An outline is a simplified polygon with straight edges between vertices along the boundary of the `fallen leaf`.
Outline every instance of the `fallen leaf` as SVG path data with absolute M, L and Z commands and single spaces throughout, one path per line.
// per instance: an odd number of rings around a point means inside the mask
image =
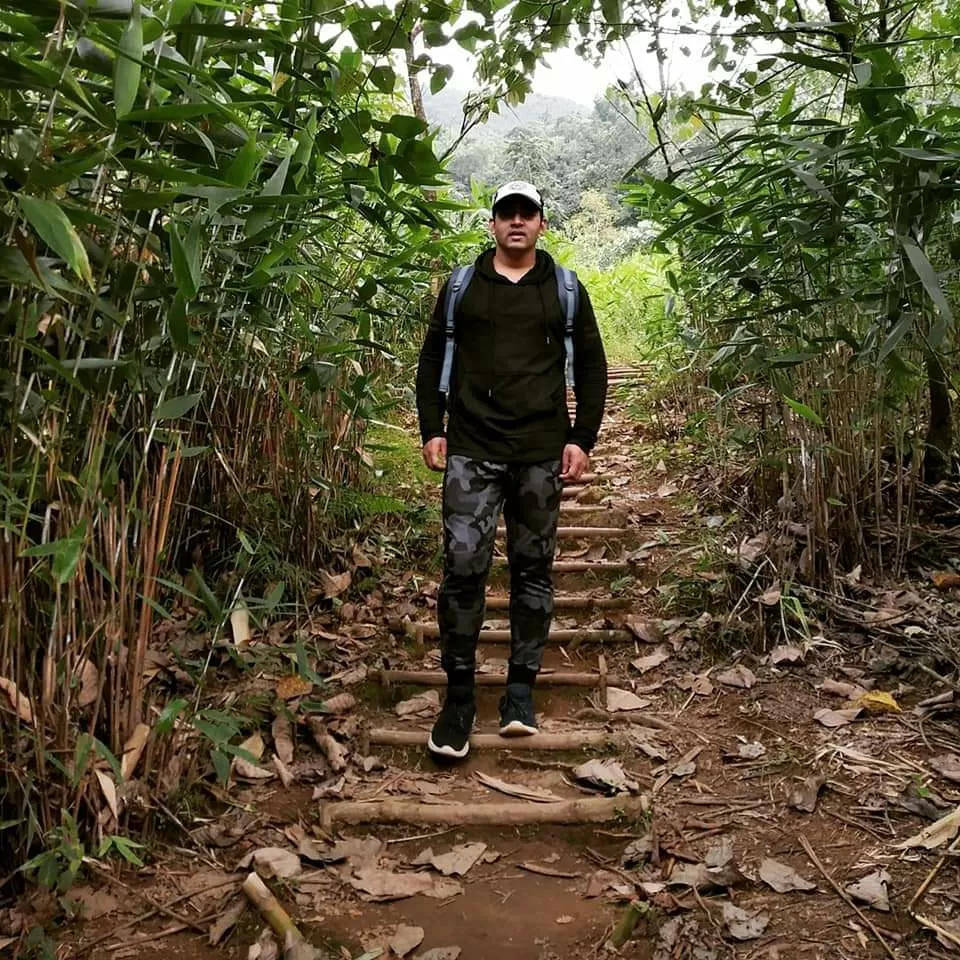
M 864 708 L 869 713 L 898 713 L 903 712 L 893 696 L 889 692 L 875 690 L 863 693 L 856 701 L 856 706 Z
M 373 865 L 368 865 L 357 871 L 347 880 L 350 885 L 373 900 L 380 901 L 396 900 L 420 894 L 440 899 L 446 899 L 462 892 L 462 886 L 456 881 L 452 881 L 446 878 L 438 878 L 427 873 L 400 873 L 383 869 Z
M 574 917 L 567 915 L 563 915 L 556 918 L 555 921 L 558 924 L 565 925 L 574 922 Z
M 722 673 L 716 675 L 716 680 L 720 683 L 727 686 L 744 689 L 751 689 L 756 681 L 756 677 L 751 670 L 742 664 L 739 664 Z
M 729 751 L 724 754 L 725 758 L 741 759 L 752 760 L 760 758 L 766 754 L 766 748 L 760 741 L 755 742 L 739 743 L 735 752 Z
M 704 862 L 707 867 L 713 869 L 721 868 L 727 865 L 733 858 L 734 851 L 732 839 L 728 837 L 722 837 L 718 842 L 709 849 L 704 857 Z
M 240 600 L 231 612 L 230 616 L 231 630 L 234 642 L 237 647 L 245 647 L 249 642 L 250 637 L 249 620 L 249 613 L 245 604 Z
M 88 658 L 81 658 L 77 664 L 76 673 L 79 679 L 80 689 L 77 702 L 80 708 L 84 708 L 94 703 L 97 698 L 99 689 L 99 673 L 95 665 Z
M 248 902 L 246 896 L 238 896 L 233 899 L 226 909 L 222 909 L 215 920 L 211 923 L 208 933 L 208 945 L 217 946 L 239 921 L 245 910 Z
M 697 696 L 707 697 L 712 695 L 714 691 L 714 686 L 706 674 L 695 674 L 689 673 L 675 681 L 679 688 L 689 692 Z
M 572 775 L 577 781 L 601 790 L 606 794 L 639 793 L 639 785 L 628 778 L 620 762 L 612 758 L 604 759 L 594 758 L 573 768 Z
M 416 960 L 458 960 L 462 950 L 457 946 L 446 946 L 448 947 L 433 948 L 417 955 Z
M 658 647 L 656 650 L 647 656 L 638 658 L 631 661 L 631 665 L 642 674 L 654 669 L 669 659 L 671 655 L 669 651 L 662 647 Z
M 960 805 L 955 810 L 941 818 L 918 833 L 899 844 L 895 845 L 897 849 L 908 849 L 921 846 L 927 849 L 935 849 L 953 840 L 960 829 Z
M 287 765 L 292 763 L 294 758 L 293 727 L 291 719 L 285 712 L 280 712 L 274 717 L 271 727 L 271 733 L 274 745 L 274 751 L 282 762 Z
M 788 806 L 803 812 L 811 813 L 816 810 L 820 791 L 827 781 L 824 777 L 817 775 L 810 775 L 798 786 L 793 788 L 788 797 Z
M 932 770 L 944 778 L 960 784 L 960 756 L 953 753 L 948 753 L 931 758 L 928 763 Z
M 520 784 L 512 784 L 495 777 L 490 776 L 480 771 L 476 771 L 475 776 L 480 782 L 489 788 L 507 795 L 538 802 L 562 802 L 563 798 L 543 788 L 530 787 Z
M 313 683 L 303 678 L 296 674 L 292 674 L 283 677 L 277 681 L 276 690 L 277 695 L 280 699 L 285 701 L 309 695 L 313 690 Z
M 85 921 L 93 921 L 116 911 L 120 902 L 105 889 L 95 890 L 88 886 L 72 887 L 63 899 L 72 905 L 75 914 Z
M 282 879 L 298 876 L 302 869 L 300 860 L 296 853 L 286 849 L 274 847 L 264 847 L 256 850 L 243 859 L 242 863 L 248 860 L 252 863 L 261 877 L 267 879 L 276 877 Z
M 761 936 L 769 924 L 770 918 L 768 914 L 760 910 L 748 911 L 729 902 L 724 902 L 722 911 L 724 924 L 732 937 L 739 941 L 743 941 L 755 939 Z
M 124 745 L 121 760 L 121 775 L 123 782 L 132 778 L 151 733 L 151 729 L 147 724 L 139 723 Z
M 276 940 L 270 927 L 265 927 L 261 932 L 257 940 L 249 947 L 247 955 L 247 960 L 278 960 L 280 947 Z
M 702 862 L 694 864 L 684 864 L 674 867 L 667 881 L 669 886 L 680 886 L 695 887 L 698 891 L 723 889 L 738 884 L 742 879 L 742 875 L 733 864 L 728 864 L 721 868 L 712 869 Z
M 822 681 L 819 688 L 822 693 L 829 695 L 841 697 L 851 701 L 854 701 L 867 692 L 864 688 L 856 684 L 843 681 L 838 681 L 827 678 Z
M 421 944 L 425 935 L 424 929 L 418 926 L 400 925 L 387 941 L 388 946 L 397 957 L 403 957 Z
M 585 891 L 584 896 L 591 899 L 602 895 L 609 890 L 618 886 L 622 881 L 618 875 L 610 871 L 600 869 L 593 872 L 588 879 Z
M 937 589 L 944 590 L 954 589 L 960 587 L 960 574 L 948 571 L 946 572 L 936 572 L 931 575 L 931 581 Z
M 642 699 L 632 692 L 615 687 L 607 687 L 606 709 L 611 712 L 625 712 L 645 708 L 652 702 L 648 699 Z
M 349 571 L 338 575 L 335 575 L 321 569 L 318 574 L 320 588 L 325 598 L 330 599 L 338 596 L 344 592 L 350 587 L 352 580 L 352 576 Z
M 383 842 L 375 837 L 340 839 L 330 848 L 322 853 L 322 863 L 337 863 L 346 861 L 355 868 L 376 864 L 384 848 Z
M 935 931 L 938 942 L 946 948 L 956 950 L 960 945 L 960 918 L 952 920 L 940 920 L 937 925 L 939 927 Z M 2 949 L 2 943 L 0 943 L 0 949 Z
M 628 870 L 641 865 L 649 859 L 653 851 L 655 841 L 651 833 L 630 842 L 624 850 L 621 856 L 621 865 Z
M 773 859 L 767 858 L 762 861 L 759 870 L 760 879 L 778 893 L 784 893 L 792 891 L 805 891 L 816 890 L 817 884 L 813 881 L 807 880 L 791 867 Z
M 655 494 L 656 497 L 662 499 L 668 498 L 676 494 L 680 489 L 678 485 L 672 481 L 668 481 L 661 485 L 657 490 Z
M 115 821 L 119 821 L 119 812 L 116 786 L 111 776 L 101 770 L 95 769 L 94 772 L 96 776 L 108 807 Z
M 878 870 L 856 882 L 848 885 L 844 889 L 851 898 L 880 911 L 889 912 L 890 908 L 887 886 L 891 879 L 890 874 L 884 870 Z
M 323 954 L 309 943 L 300 935 L 292 930 L 287 930 L 284 941 L 283 952 L 283 960 L 324 960 L 328 955 L 325 951 Z M 375 960 L 368 955 L 365 960 Z
M 822 725 L 828 728 L 835 728 L 847 725 L 857 719 L 863 710 L 859 707 L 834 710 L 829 708 L 821 708 L 814 713 L 814 719 Z
M 804 656 L 803 651 L 798 647 L 790 645 L 778 645 L 771 650 L 770 657 L 771 664 L 776 665 L 802 663 Z
M 562 879 L 572 879 L 579 878 L 581 873 L 559 869 L 551 866 L 531 861 L 526 861 L 518 864 L 520 868 L 532 873 L 544 876 Z
M 776 582 L 757 598 L 759 603 L 766 606 L 774 606 L 780 602 L 782 597 L 782 591 L 779 582 Z
M 276 773 L 259 766 L 257 762 L 252 762 L 240 756 L 235 756 L 234 761 L 234 772 L 243 779 L 258 780 L 272 779 Z M 249 754 L 259 761 L 263 754 L 265 747 L 264 742 L 258 731 L 240 743 L 238 749 Z
M 659 622 L 629 615 L 624 622 L 626 629 L 636 638 L 644 642 L 652 644 L 658 644 L 662 642 L 665 636 Z
M 341 715 L 352 711 L 355 707 L 357 702 L 355 697 L 349 693 L 341 693 L 325 700 L 318 707 L 319 712 L 326 715 Z
M 0 677 L 0 690 L 6 693 L 11 705 L 16 711 L 20 721 L 26 724 L 33 724 L 33 709 L 30 701 L 26 696 L 19 692 L 16 684 L 12 681 L 4 677 Z
M 440 698 L 438 690 L 429 690 L 397 703 L 395 709 L 396 714 L 402 718 L 416 718 L 427 719 L 435 717 L 440 712 Z
M 454 846 L 448 853 L 432 856 L 428 863 L 445 876 L 465 876 L 480 859 L 488 846 L 482 842 L 473 842 Z

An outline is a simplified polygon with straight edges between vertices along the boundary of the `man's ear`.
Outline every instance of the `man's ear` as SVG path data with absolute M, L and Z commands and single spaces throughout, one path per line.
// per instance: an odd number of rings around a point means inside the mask
M 492 217 L 488 222 L 488 230 L 491 235 L 494 235 L 495 229 L 495 221 Z
M 539 230 L 539 235 L 542 237 L 548 228 L 548 222 L 542 215 Z

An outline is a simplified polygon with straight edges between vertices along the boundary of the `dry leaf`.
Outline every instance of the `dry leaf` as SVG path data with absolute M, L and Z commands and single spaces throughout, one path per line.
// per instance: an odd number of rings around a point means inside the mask
M 438 690 L 429 690 L 396 704 L 395 711 L 400 718 L 412 718 L 427 719 L 435 717 L 440 712 L 440 698 Z
M 624 622 L 624 626 L 634 637 L 644 642 L 652 644 L 660 644 L 664 638 L 664 633 L 658 622 L 634 616 L 628 616 Z
M 630 793 L 640 792 L 638 784 L 628 778 L 620 762 L 614 759 L 602 759 L 594 758 L 575 767 L 572 772 L 573 777 L 580 782 L 601 790 L 607 794 Z
M 135 728 L 133 732 L 124 745 L 121 761 L 121 776 L 123 781 L 129 780 L 135 771 L 149 738 L 151 727 L 141 722 Z
M 458 960 L 462 950 L 457 946 L 446 946 L 448 947 L 433 948 L 422 953 L 417 956 L 416 960 Z
M 76 673 L 79 678 L 80 690 L 78 696 L 78 707 L 84 708 L 94 703 L 97 699 L 99 688 L 99 673 L 95 665 L 88 658 L 81 658 L 77 664 Z
M 887 886 L 891 879 L 889 873 L 884 870 L 878 870 L 856 882 L 848 885 L 844 888 L 847 894 L 853 899 L 866 904 L 879 911 L 890 912 L 890 907 Z
M 724 672 L 716 675 L 716 680 L 720 683 L 727 686 L 744 689 L 751 689 L 756 682 L 756 678 L 752 671 L 741 663 Z
M 274 936 L 271 928 L 265 927 L 261 932 L 257 940 L 249 948 L 247 954 L 247 960 L 278 960 L 280 948 Z
M 245 910 L 248 902 L 246 896 L 239 896 L 234 898 L 228 906 L 222 910 L 210 926 L 208 933 L 208 943 L 212 946 L 217 946 L 239 921 Z M 257 955 L 262 957 L 262 953 Z
M 734 864 L 728 864 L 721 868 L 712 869 L 702 862 L 694 864 L 682 864 L 673 869 L 667 881 L 669 886 L 680 886 L 695 887 L 698 891 L 723 889 L 737 884 L 742 880 L 742 876 Z
M 960 805 L 955 810 L 931 824 L 917 834 L 896 845 L 896 849 L 908 849 L 921 846 L 927 849 L 935 849 L 953 840 L 960 829 Z
M 230 615 L 231 630 L 234 642 L 237 647 L 241 647 L 246 646 L 249 642 L 250 637 L 249 620 L 249 613 L 247 608 L 241 600 L 234 608 Z
M 95 769 L 94 771 L 105 799 L 108 807 L 115 821 L 119 821 L 119 812 L 116 788 L 115 784 L 111 776 L 101 770 Z
M 19 692 L 16 684 L 12 681 L 4 677 L 0 677 L 0 690 L 6 693 L 11 705 L 16 711 L 19 718 L 25 724 L 33 724 L 33 710 L 30 701 L 26 696 Z
M 704 863 L 708 868 L 717 869 L 726 866 L 733 858 L 734 851 L 732 839 L 728 837 L 722 837 L 718 842 L 709 849 L 704 857 Z
M 237 755 L 234 759 L 234 772 L 245 779 L 256 780 L 272 779 L 275 775 L 273 771 L 262 768 L 256 762 L 252 762 Z M 254 757 L 257 762 L 263 755 L 265 747 L 264 742 L 258 731 L 238 745 L 238 749 Z
M 954 589 L 960 587 L 960 574 L 948 571 L 946 572 L 936 572 L 931 575 L 931 581 L 937 589 L 944 590 Z
M 760 741 L 755 742 L 743 743 L 738 744 L 737 758 L 751 760 L 760 758 L 766 754 L 766 748 Z
M 890 693 L 883 691 L 868 691 L 861 695 L 856 702 L 857 706 L 866 709 L 868 713 L 898 713 L 903 712 L 895 699 Z
M 835 710 L 827 708 L 821 708 L 814 713 L 814 719 L 822 725 L 829 728 L 835 728 L 849 724 L 858 718 L 862 711 L 861 707 L 843 709 Z
M 474 842 L 455 846 L 445 854 L 431 856 L 428 863 L 445 876 L 464 876 L 479 861 L 486 850 L 487 846 L 484 842 Z
M 315 743 L 325 756 L 332 772 L 339 773 L 346 769 L 348 756 L 347 750 L 342 746 L 329 734 L 319 718 L 311 717 L 308 721 L 308 725 Z
M 591 899 L 602 895 L 609 890 L 618 888 L 623 882 L 619 875 L 607 870 L 600 869 L 593 872 L 588 879 L 584 896 Z
M 574 921 L 574 917 L 567 915 L 563 915 L 556 918 L 555 921 L 558 924 L 564 925 L 572 923 Z
M 778 893 L 784 893 L 792 891 L 810 891 L 816 889 L 816 883 L 803 877 L 791 867 L 773 859 L 763 859 L 759 869 L 759 878 Z
M 647 656 L 638 658 L 631 661 L 631 665 L 642 674 L 656 668 L 669 659 L 671 655 L 669 651 L 662 647 L 658 647 L 656 650 Z
M 826 781 L 824 777 L 817 775 L 810 775 L 798 786 L 791 791 L 788 798 L 788 806 L 803 812 L 811 813 L 816 810 L 819 794 Z
M 791 665 L 803 662 L 804 655 L 802 649 L 798 647 L 790 645 L 779 645 L 774 647 L 770 654 L 770 662 L 775 666 L 785 664 Z
M 757 598 L 759 603 L 766 606 L 773 606 L 781 602 L 782 592 L 779 581 L 770 587 L 762 594 Z
M 748 911 L 726 901 L 723 905 L 723 920 L 731 936 L 738 941 L 743 941 L 755 939 L 761 936 L 769 924 L 770 918 L 768 914 L 760 910 Z
M 96 920 L 117 910 L 119 906 L 119 901 L 105 889 L 94 890 L 88 886 L 78 886 L 70 889 L 68 893 L 64 896 L 64 900 L 71 905 L 75 914 L 85 921 L 91 921 Z
M 944 778 L 952 781 L 956 783 L 960 783 L 960 756 L 953 753 L 948 753 L 931 758 L 928 762 L 929 766 L 937 773 Z
M 309 695 L 313 690 L 313 683 L 295 674 L 282 677 L 277 681 L 276 690 L 277 696 L 282 700 L 286 701 L 300 697 Z
M 278 756 L 274 753 L 271 757 L 271 762 L 277 775 L 281 781 L 284 788 L 289 788 L 295 779 L 294 775 Z
M 420 894 L 442 898 L 462 892 L 462 886 L 455 881 L 434 877 L 427 873 L 398 873 L 370 865 L 358 870 L 348 880 L 349 884 L 372 900 L 385 901 L 400 899 Z M 437 897 L 438 889 L 446 896 Z
M 387 941 L 389 947 L 397 957 L 404 957 L 422 943 L 425 933 L 424 928 L 416 926 L 400 925 Z
M 276 714 L 272 722 L 271 731 L 275 751 L 280 760 L 285 764 L 291 764 L 294 758 L 293 727 L 291 720 L 284 712 Z
M 660 486 L 657 490 L 655 494 L 656 497 L 662 499 L 668 498 L 676 494 L 680 489 L 678 485 L 672 481 L 668 481 Z
M 651 701 L 647 699 L 642 699 L 632 692 L 615 687 L 607 687 L 606 709 L 611 712 L 621 712 L 642 709 L 650 705 Z
M 822 693 L 834 696 L 842 697 L 848 700 L 854 701 L 867 692 L 864 688 L 856 684 L 829 679 L 824 679 L 819 688 Z
M 714 687 L 706 673 L 702 674 L 696 674 L 688 673 L 676 681 L 679 688 L 689 692 L 697 696 L 707 697 L 712 695 L 714 691 Z
M 495 777 L 490 776 L 480 771 L 476 771 L 475 776 L 481 783 L 490 788 L 504 794 L 536 802 L 562 802 L 563 798 L 545 789 L 525 786 L 521 784 L 512 784 Z
M 341 715 L 349 712 L 355 708 L 357 702 L 355 697 L 351 694 L 347 693 L 341 693 L 322 702 L 319 706 L 319 712 L 328 715 Z
M 275 877 L 281 879 L 293 877 L 299 875 L 302 869 L 300 859 L 296 853 L 286 849 L 275 847 L 264 847 L 254 851 L 245 858 L 241 863 L 252 862 L 260 876 L 266 879 Z
M 338 575 L 334 575 L 321 569 L 318 574 L 320 587 L 325 598 L 330 599 L 338 596 L 347 590 L 351 584 L 352 580 L 352 576 L 349 571 Z

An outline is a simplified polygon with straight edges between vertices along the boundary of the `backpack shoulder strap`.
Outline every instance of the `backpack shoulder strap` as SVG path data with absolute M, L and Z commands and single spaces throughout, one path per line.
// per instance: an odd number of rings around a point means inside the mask
M 439 388 L 441 393 L 449 394 L 455 346 L 455 321 L 456 309 L 471 280 L 474 273 L 474 264 L 455 267 L 447 284 L 444 305 L 445 331 L 445 343 L 444 356 Z
M 573 340 L 574 324 L 579 308 L 579 286 L 577 277 L 575 272 L 567 268 L 556 265 L 556 275 L 559 301 L 564 315 L 564 339 L 566 380 L 568 386 L 574 387 L 574 349 Z

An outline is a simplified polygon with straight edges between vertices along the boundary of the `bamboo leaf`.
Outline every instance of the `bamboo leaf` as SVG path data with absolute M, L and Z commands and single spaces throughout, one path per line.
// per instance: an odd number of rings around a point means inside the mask
M 181 349 L 187 348 L 189 342 L 189 327 L 186 315 L 186 302 L 182 293 L 178 291 L 168 310 L 167 319 L 170 335 L 174 345 Z
M 786 403 L 796 414 L 809 422 L 821 427 L 824 427 L 824 422 L 820 416 L 811 408 L 803 403 L 786 396 L 782 397 Z
M 201 259 L 199 243 L 200 219 L 195 217 L 185 239 L 181 239 L 179 229 L 176 223 L 172 223 L 170 228 L 171 254 L 174 276 L 180 291 L 187 301 L 194 299 L 199 291 L 201 280 Z
M 932 302 L 937 306 L 946 322 L 953 323 L 952 311 L 943 291 L 937 274 L 923 250 L 913 240 L 901 236 L 900 241 L 910 263 L 925 289 Z
M 189 412 L 196 406 L 201 397 L 200 393 L 186 395 L 170 398 L 163 402 L 154 410 L 152 419 L 156 421 L 168 419 L 177 419 Z
M 225 181 L 232 186 L 242 188 L 248 185 L 253 175 L 260 158 L 255 135 L 250 134 L 246 142 L 238 152 L 224 174 Z
M 52 201 L 21 194 L 18 199 L 23 215 L 43 241 L 79 276 L 92 288 L 94 284 L 88 257 L 79 235 L 59 205 Z
M 78 566 L 85 542 L 86 532 L 86 522 L 82 522 L 73 528 L 69 536 L 55 541 L 52 565 L 52 571 L 54 579 L 58 586 L 63 586 L 72 578 Z
M 131 111 L 136 100 L 141 74 L 141 62 L 143 51 L 143 32 L 139 2 L 135 0 L 130 20 L 121 35 L 119 43 L 119 53 L 116 60 L 114 75 L 114 93 L 116 116 L 122 118 Z

